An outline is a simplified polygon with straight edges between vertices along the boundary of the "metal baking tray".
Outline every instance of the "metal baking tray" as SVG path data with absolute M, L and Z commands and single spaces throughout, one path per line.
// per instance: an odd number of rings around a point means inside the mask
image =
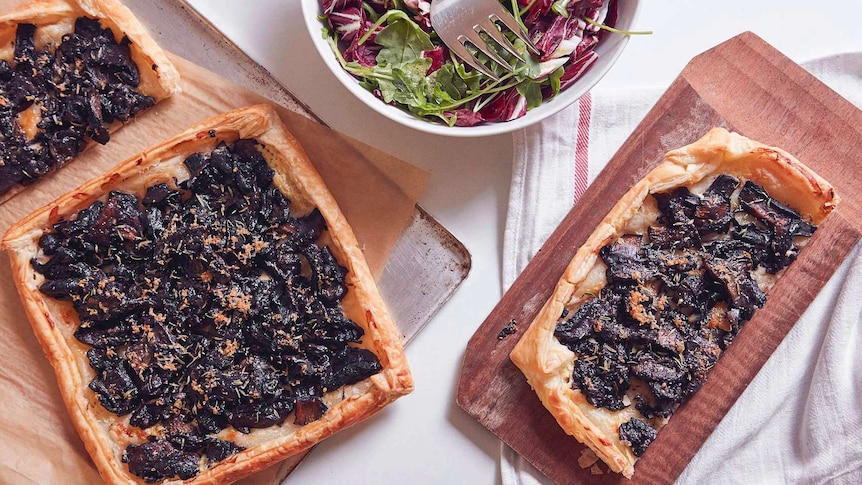
M 417 205 L 411 221 L 395 245 L 378 282 L 381 294 L 406 343 L 416 335 L 449 298 L 465 279 L 471 267 L 471 258 L 464 245 L 429 214 Z M 128 1 L 129 6 L 159 44 L 176 54 L 235 83 L 243 86 L 290 110 L 320 123 L 325 124 L 297 99 L 266 70 L 247 55 L 183 0 Z

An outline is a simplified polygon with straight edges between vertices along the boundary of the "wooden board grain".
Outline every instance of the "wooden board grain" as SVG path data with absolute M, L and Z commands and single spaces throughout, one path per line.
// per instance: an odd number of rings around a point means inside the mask
M 465 355 L 456 398 L 461 407 L 557 483 L 670 483 L 678 476 L 862 235 L 862 193 L 856 183 L 862 172 L 862 112 L 752 33 L 744 33 L 694 58 L 664 94 L 557 229 L 470 340 Z M 693 142 L 713 126 L 722 126 L 764 143 L 784 148 L 833 184 L 842 201 L 822 225 L 803 252 L 770 293 L 766 306 L 755 314 L 716 365 L 702 389 L 683 404 L 638 463 L 631 482 L 617 474 L 594 475 L 576 463 L 585 447 L 562 431 L 527 384 L 526 379 L 508 358 L 509 352 L 545 302 L 572 256 L 618 199 L 663 158 L 665 151 Z M 500 341 L 498 333 L 514 319 L 518 332 Z

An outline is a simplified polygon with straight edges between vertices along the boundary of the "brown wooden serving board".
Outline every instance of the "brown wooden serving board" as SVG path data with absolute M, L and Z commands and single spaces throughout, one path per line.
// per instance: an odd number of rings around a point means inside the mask
M 457 391 L 458 404 L 550 478 L 559 483 L 669 483 L 678 476 L 862 235 L 862 191 L 857 184 L 862 172 L 862 112 L 751 32 L 743 33 L 693 59 L 632 134 L 469 341 Z M 681 406 L 636 466 L 632 482 L 615 473 L 595 475 L 577 464 L 584 446 L 561 430 L 507 356 L 549 296 L 570 259 L 617 200 L 658 162 L 666 151 L 693 142 L 713 126 L 722 126 L 764 143 L 784 148 L 833 184 L 841 200 L 800 256 L 772 290 L 765 307 L 756 312 L 714 368 L 702 389 Z M 514 319 L 518 332 L 499 340 L 499 332 Z

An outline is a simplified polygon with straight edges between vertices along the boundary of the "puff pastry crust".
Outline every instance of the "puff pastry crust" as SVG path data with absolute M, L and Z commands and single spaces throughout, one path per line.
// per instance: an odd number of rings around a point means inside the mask
M 18 25 L 24 23 L 36 25 L 34 42 L 37 50 L 50 44 L 58 45 L 64 35 L 74 31 L 75 19 L 82 16 L 99 19 L 101 25 L 112 30 L 118 41 L 125 35 L 131 41 L 130 48 L 131 56 L 139 71 L 141 84 L 135 89 L 142 94 L 155 98 L 157 103 L 181 91 L 179 74 L 164 52 L 127 7 L 117 0 L 35 0 L 0 15 L 0 59 L 12 62 L 14 55 L 14 43 Z M 0 195 L 0 204 L 22 190 L 23 186 L 18 185 Z M 110 133 L 122 126 L 122 122 L 116 121 L 107 126 Z M 87 147 L 96 143 L 90 140 Z
M 655 221 L 658 212 L 650 195 L 686 186 L 692 193 L 702 192 L 721 173 L 761 185 L 772 197 L 796 210 L 804 220 L 819 225 L 832 210 L 838 200 L 830 184 L 783 150 L 767 146 L 721 128 L 714 128 L 695 143 L 666 153 L 664 160 L 628 191 L 606 216 L 581 248 L 577 251 L 557 284 L 553 293 L 511 353 L 511 359 L 524 374 L 542 402 L 565 432 L 588 446 L 614 471 L 631 478 L 637 456 L 619 438 L 619 426 L 638 414 L 633 404 L 615 412 L 590 404 L 571 378 L 576 354 L 560 343 L 554 333 L 564 308 L 573 311 L 608 283 L 604 263 L 599 255 L 600 249 L 624 234 L 644 231 L 648 224 Z M 767 280 L 765 291 L 772 285 Z
M 198 484 L 229 483 L 310 447 L 321 440 L 376 413 L 389 403 L 413 390 L 412 378 L 403 352 L 399 332 L 388 314 L 354 235 L 331 194 L 299 145 L 270 106 L 258 105 L 225 113 L 205 121 L 119 164 L 110 172 L 87 183 L 32 214 L 8 230 L 2 242 L 3 248 L 9 251 L 15 282 L 33 329 L 56 373 L 62 396 L 74 424 L 103 478 L 110 483 L 145 483 L 129 473 L 121 458 L 125 445 L 134 440 L 135 430 L 128 426 L 128 416 L 120 418 L 101 407 L 87 384 L 95 375 L 85 355 L 89 347 L 76 340 L 73 334 L 80 322 L 72 305 L 45 296 L 38 290 L 45 278 L 34 270 L 30 260 L 40 256 L 38 240 L 60 218 L 68 218 L 115 189 L 142 196 L 146 186 L 189 178 L 183 160 L 190 154 L 209 151 L 222 141 L 229 143 L 241 138 L 251 138 L 258 141 L 269 166 L 276 171 L 274 183 L 291 202 L 292 210 L 302 213 L 317 208 L 326 221 L 329 246 L 339 264 L 347 268 L 346 283 L 349 289 L 342 303 L 343 313 L 366 331 L 361 345 L 374 353 L 382 365 L 382 370 L 369 378 L 326 394 L 323 400 L 329 408 L 318 421 L 299 426 L 290 418 L 279 426 L 254 429 L 248 434 L 234 433 L 234 439 L 246 449 L 202 471 L 198 476 L 181 483 Z

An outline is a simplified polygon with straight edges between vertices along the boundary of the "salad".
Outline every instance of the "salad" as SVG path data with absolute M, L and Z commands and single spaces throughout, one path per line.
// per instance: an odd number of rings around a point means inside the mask
M 589 69 L 598 57 L 594 49 L 606 30 L 618 32 L 613 28 L 616 18 L 616 0 L 500 0 L 524 28 L 539 51 L 539 56 L 531 56 L 523 42 L 505 28 L 500 29 L 527 62 L 522 62 L 492 41 L 487 43 L 514 68 L 511 73 L 479 53 L 478 58 L 498 76 L 499 82 L 475 70 L 451 53 L 430 25 L 430 0 L 320 0 L 324 34 L 343 68 L 359 80 L 360 84 L 384 102 L 401 108 L 421 117 L 444 122 L 451 126 L 472 126 L 484 123 L 509 121 L 518 118 L 564 90 Z

